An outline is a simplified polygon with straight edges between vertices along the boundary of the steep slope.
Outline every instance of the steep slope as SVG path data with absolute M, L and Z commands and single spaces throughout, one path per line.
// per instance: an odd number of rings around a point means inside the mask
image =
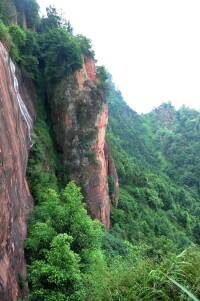
M 32 198 L 25 178 L 29 150 L 32 144 L 31 135 L 33 128 L 33 121 L 35 117 L 34 100 L 35 99 L 34 90 L 29 79 L 24 78 L 22 74 L 15 66 L 4 47 L 0 44 L 0 118 L 0 127 L 1 131 L 0 140 L 0 210 L 0 231 L 1 235 L 0 240 L 0 284 L 1 282 L 0 297 L 1 300 L 13 300 L 21 295 L 21 288 L 19 285 L 19 278 L 26 273 L 24 254 L 23 248 L 27 230 L 27 216 L 33 205 Z
M 36 193 L 40 176 L 42 184 L 47 179 L 45 189 L 52 187 L 58 190 L 66 184 L 62 178 L 61 172 L 55 162 L 62 153 L 63 172 L 68 175 L 68 179 L 74 179 L 82 188 L 88 211 L 93 218 L 98 218 L 108 229 L 110 225 L 110 197 L 108 183 L 108 176 L 112 174 L 115 181 L 115 194 L 111 193 L 116 204 L 118 200 L 118 178 L 111 154 L 108 150 L 105 141 L 105 136 L 108 114 L 107 104 L 103 93 L 98 86 L 99 81 L 97 77 L 93 60 L 84 57 L 82 70 L 81 43 L 88 48 L 88 42 L 86 38 L 73 36 L 70 30 L 62 27 L 62 23 L 58 17 L 52 27 L 52 15 L 57 14 L 52 7 L 49 12 L 50 21 L 44 18 L 41 22 L 41 27 L 43 31 L 40 36 L 26 29 L 26 23 L 35 26 L 37 14 L 37 4 L 35 0 L 29 2 L 25 1 L 11 1 L 14 15 L 10 20 L 5 13 L 7 7 L 5 1 L 0 7 L 0 14 L 5 23 L 0 22 L 0 38 L 14 59 L 22 66 L 28 67 L 29 74 L 34 79 L 41 97 L 38 104 L 40 108 L 46 96 L 45 110 L 49 111 L 38 120 L 43 125 L 40 129 L 48 142 L 44 147 L 48 149 L 48 143 L 51 144 L 51 154 L 56 158 L 52 159 L 52 165 L 39 156 L 47 154 L 40 151 L 40 143 L 36 137 L 36 144 L 32 149 L 38 151 L 35 155 L 34 163 L 29 171 L 30 186 L 37 202 L 41 202 L 42 196 Z M 1 292 L 1 300 L 13 300 L 22 295 L 21 289 L 26 287 L 27 279 L 24 279 L 26 272 L 23 247 L 26 236 L 27 218 L 32 206 L 32 198 L 25 178 L 29 150 L 34 143 L 31 139 L 33 128 L 33 121 L 36 117 L 34 88 L 31 81 L 25 78 L 18 67 L 12 62 L 6 50 L 1 46 L 1 128 L 3 133 L 1 137 L 1 181 L 2 185 L 1 194 L 1 203 L 2 211 L 0 216 L 2 221 L 1 261 L 0 266 L 2 287 Z M 16 25 L 16 11 L 20 17 L 19 24 L 23 25 L 24 29 Z M 56 73 L 52 72 L 55 68 L 54 60 L 60 63 Z M 58 150 L 54 150 L 54 138 L 57 142 Z M 42 174 L 38 175 L 38 164 Z M 34 179 L 36 173 L 39 179 Z M 55 185 L 49 182 L 53 179 Z M 54 132 L 52 131 L 52 120 Z M 43 136 L 39 132 L 39 137 Z
M 103 91 L 106 91 L 105 79 L 106 75 L 103 67 L 95 68 L 91 41 L 82 35 L 74 36 L 70 23 L 63 20 L 52 6 L 47 9 L 47 16 L 39 19 L 37 0 L 2 0 L 0 6 L 0 38 L 20 67 L 24 66 L 34 80 L 37 88 L 37 118 L 33 132 L 33 121 L 35 117 L 35 96 L 32 84 L 12 62 L 4 48 L 0 45 L 0 118 L 1 135 L 0 140 L 0 224 L 1 228 L 0 255 L 0 299 L 6 301 L 13 301 L 17 298 L 33 301 L 66 300 L 93 301 L 108 300 L 186 300 L 186 296 L 169 282 L 171 277 L 199 296 L 200 291 L 199 274 L 200 269 L 198 249 L 182 250 L 193 242 L 199 243 L 199 185 L 198 160 L 194 156 L 199 150 L 199 117 L 196 112 L 176 113 L 173 109 L 162 107 L 148 115 L 142 117 L 129 108 L 110 80 L 109 85 L 109 123 L 108 119 L 108 107 Z M 26 237 L 27 217 L 33 206 L 33 202 L 25 177 L 29 149 L 30 153 L 27 174 L 29 185 L 35 204 L 29 219 L 28 236 L 25 242 L 25 251 L 28 271 L 26 271 L 24 255 L 24 241 Z M 115 208 L 118 201 L 118 173 L 120 185 L 119 207 Z M 104 141 L 108 122 L 107 141 Z M 104 228 L 97 219 L 104 223 Z M 176 255 L 181 249 L 181 255 Z M 77 187 L 75 182 L 82 187 Z
M 179 184 L 183 186 L 192 187 L 199 193 L 200 191 L 200 180 L 199 175 L 200 159 L 198 155 L 200 150 L 199 140 L 200 138 L 200 131 L 199 127 L 200 123 L 200 114 L 198 111 L 183 106 L 177 112 L 175 109 L 169 102 L 165 104 L 163 104 L 145 117 L 145 121 L 148 123 L 152 133 L 152 138 L 153 138 L 158 150 L 162 152 L 166 161 L 168 162 L 168 166 L 166 170 L 167 174 L 175 180 Z
M 200 207 L 199 197 L 200 189 L 200 159 L 199 155 L 200 151 L 200 127 L 199 129 L 200 121 L 200 112 L 183 106 L 179 110 L 175 110 L 171 103 L 164 103 L 144 117 L 144 121 L 150 130 L 152 138 L 158 154 L 160 154 L 160 165 L 162 170 L 169 176 L 172 181 L 178 185 L 177 194 L 177 202 L 184 212 L 184 215 L 191 214 L 193 218 L 190 220 L 194 241 L 199 244 L 200 242 L 200 225 L 199 221 Z M 178 219 L 182 217 L 179 215 Z
M 192 159 L 198 149 L 198 141 L 193 138 L 193 136 L 197 137 L 197 133 L 186 139 L 187 131 L 183 126 L 179 126 L 173 119 L 180 118 L 180 112 L 175 113 L 175 110 L 165 110 L 158 109 L 148 115 L 139 115 L 128 107 L 124 101 L 119 91 L 117 91 L 109 79 L 110 94 L 108 99 L 109 109 L 109 117 L 107 138 L 114 157 L 119 177 L 120 189 L 119 204 L 118 209 L 111 210 L 112 224 L 110 233 L 119 239 L 126 239 L 135 244 L 142 240 L 153 253 L 185 248 L 191 241 L 198 242 L 197 236 L 198 224 L 199 200 L 198 187 L 196 184 L 199 178 L 196 170 L 191 190 L 185 185 L 187 180 L 190 184 L 193 176 L 186 171 L 186 160 Z M 198 122 L 198 113 L 187 112 L 187 124 L 191 125 Z M 177 146 L 176 141 L 183 145 L 184 150 Z M 188 143 L 188 139 L 194 142 L 195 148 Z M 184 136 L 181 132 L 185 132 Z M 175 165 L 175 157 L 177 161 Z
M 96 70 L 93 60 L 84 57 L 84 61 L 83 68 L 75 73 L 71 80 L 64 80 L 58 84 L 50 100 L 51 112 L 56 139 L 62 154 L 62 159 L 67 172 L 69 173 L 71 179 L 74 179 L 81 187 L 84 195 L 88 210 L 92 218 L 98 218 L 108 229 L 110 226 L 110 200 L 108 182 L 108 176 L 115 173 L 116 204 L 117 202 L 118 181 L 111 153 L 109 155 L 106 147 L 105 138 L 108 116 L 108 109 L 106 100 L 102 91 L 98 86 L 99 81 L 96 75 Z
M 35 29 L 35 25 L 38 18 L 39 5 L 38 4 L 36 0 L 28 0 L 30 1 L 22 0 L 1 0 L 0 7 L 0 18 L 6 25 L 13 24 L 17 24 L 21 26 L 25 29 L 29 28 L 34 29 Z

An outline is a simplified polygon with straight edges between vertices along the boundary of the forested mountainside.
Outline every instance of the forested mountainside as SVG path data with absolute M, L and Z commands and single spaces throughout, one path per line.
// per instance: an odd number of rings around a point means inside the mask
M 199 132 L 200 112 L 184 107 L 177 111 L 170 103 L 163 104 L 148 114 L 140 115 L 129 108 L 112 82 L 111 77 L 102 66 L 95 66 L 95 55 L 89 39 L 81 35 L 75 36 L 71 24 L 60 16 L 54 7 L 47 8 L 47 16 L 39 17 L 39 7 L 36 0 L 0 0 L 0 125 L 1 129 L 0 148 L 0 299 L 4 301 L 25 300 L 40 301 L 90 301 L 193 300 L 200 298 L 200 244 L 199 157 Z
M 150 244 L 151 252 L 182 248 L 186 247 L 192 242 L 199 243 L 199 218 L 200 214 L 199 209 L 199 154 L 199 124 L 200 112 L 184 107 L 177 110 L 169 103 L 163 104 L 148 114 L 140 115 L 130 109 L 124 101 L 119 91 L 116 91 L 111 81 L 109 81 L 110 93 L 108 98 L 109 108 L 109 122 L 107 134 L 107 138 L 116 163 L 120 186 L 120 195 L 118 208 L 111 211 L 112 227 L 110 233 L 114 232 L 116 236 L 127 239 L 135 244 L 142 239 L 143 243 Z

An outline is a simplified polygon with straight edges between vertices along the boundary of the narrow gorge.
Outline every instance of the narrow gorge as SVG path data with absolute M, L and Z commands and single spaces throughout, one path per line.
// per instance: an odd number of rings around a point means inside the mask
M 1 288 L 0 292 L 1 300 L 13 300 L 22 294 L 19 284 L 19 276 L 27 274 L 23 248 L 27 233 L 27 218 L 34 205 L 34 201 L 30 193 L 26 178 L 26 171 L 29 152 L 34 142 L 31 136 L 34 129 L 34 121 L 37 115 L 37 98 L 34 85 L 13 62 L 2 44 L 0 44 L 1 104 L 1 135 L 0 140 L 1 152 L 1 209 L 0 213 L 1 229 L 1 249 L 0 270 Z M 92 218 L 99 219 L 109 230 L 110 224 L 110 202 L 108 182 L 108 176 L 113 176 L 115 180 L 115 199 L 116 205 L 118 198 L 118 178 L 111 154 L 108 152 L 105 140 L 105 136 L 108 118 L 108 107 L 102 91 L 97 88 L 98 81 L 94 64 L 92 60 L 86 61 L 81 70 L 76 72 L 70 81 L 63 80 L 55 89 L 54 93 L 49 99 L 55 136 L 61 153 L 62 161 L 70 178 L 76 181 L 82 188 L 88 211 Z

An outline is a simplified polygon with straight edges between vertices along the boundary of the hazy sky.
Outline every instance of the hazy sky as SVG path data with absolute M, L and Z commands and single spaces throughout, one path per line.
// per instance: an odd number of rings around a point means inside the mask
M 144 113 L 161 104 L 162 102 L 170 100 L 177 108 L 183 104 L 200 110 L 200 0 L 194 0 L 86 0 L 37 0 L 44 12 L 44 7 L 54 4 L 59 9 L 61 7 L 65 14 L 65 18 L 71 22 L 75 34 L 81 33 L 92 40 L 97 59 L 99 65 L 104 65 L 112 73 L 114 82 L 121 92 L 126 102 L 135 110 L 140 113 Z

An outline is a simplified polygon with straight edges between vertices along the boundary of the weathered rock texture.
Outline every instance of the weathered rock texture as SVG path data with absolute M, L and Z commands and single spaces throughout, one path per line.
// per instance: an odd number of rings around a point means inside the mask
M 119 194 L 119 188 L 118 177 L 114 162 L 111 152 L 109 150 L 107 143 L 104 144 L 104 149 L 105 157 L 107 164 L 107 172 L 108 176 L 112 177 L 113 183 L 114 185 L 111 197 L 114 202 L 115 206 L 119 205 L 118 204 Z
M 23 296 L 24 292 L 20 283 L 20 278 L 23 278 L 26 273 L 23 245 L 26 234 L 27 225 L 26 224 L 27 216 L 32 206 L 32 200 L 26 180 L 25 176 L 30 145 L 30 132 L 33 124 L 32 121 L 35 115 L 35 111 L 32 102 L 35 97 L 34 93 L 30 94 L 33 89 L 31 82 L 26 79 L 19 71 L 16 71 L 19 83 L 19 93 L 17 93 L 17 78 L 15 77 L 14 68 L 4 47 L 0 43 L 0 301 L 11 301 Z M 21 94 L 22 100 L 19 98 Z
M 108 175 L 111 170 L 116 181 L 116 190 L 115 199 L 117 204 L 118 196 L 118 181 L 114 163 L 106 147 L 106 155 L 105 152 L 105 135 L 108 118 L 108 107 L 103 92 L 98 87 L 98 80 L 94 63 L 92 60 L 88 60 L 84 58 L 83 68 L 74 75 L 74 77 L 68 80 L 64 80 L 59 84 L 50 98 L 50 102 L 54 127 L 56 135 L 57 142 L 61 151 L 64 165 L 70 177 L 76 181 L 81 186 L 87 204 L 87 208 L 92 218 L 98 218 L 108 229 L 110 226 L 110 202 L 108 184 Z

